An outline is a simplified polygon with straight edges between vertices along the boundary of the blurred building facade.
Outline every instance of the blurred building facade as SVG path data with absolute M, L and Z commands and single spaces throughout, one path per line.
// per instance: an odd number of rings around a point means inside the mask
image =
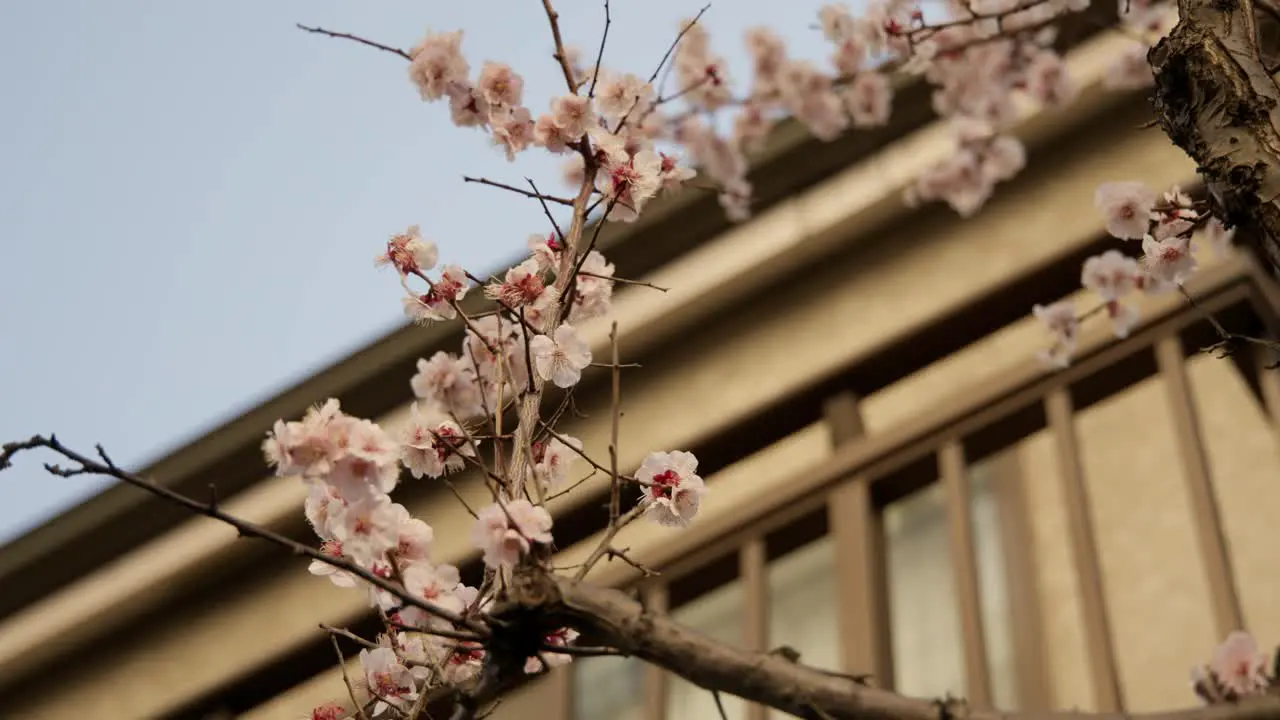
M 635 225 L 612 227 L 602 242 L 619 275 L 671 288 L 618 287 L 615 315 L 626 360 L 643 364 L 625 375 L 621 465 L 634 467 L 648 450 L 691 449 L 711 490 L 698 521 L 685 531 L 638 525 L 619 541 L 660 576 L 646 579 L 620 562 L 600 566 L 596 581 L 629 588 L 714 636 L 751 648 L 793 647 L 809 665 L 870 674 L 881 684 L 915 695 L 958 694 L 983 707 L 1153 710 L 1192 704 L 1186 671 L 1231 630 L 1246 626 L 1264 642 L 1280 642 L 1280 583 L 1265 539 L 1280 513 L 1276 424 L 1280 386 L 1266 356 L 1238 353 L 1224 360 L 1196 352 L 1215 340 L 1206 312 L 1236 332 L 1274 332 L 1280 293 L 1245 253 L 1201 257 L 1204 268 L 1188 286 L 1196 307 L 1177 295 L 1147 298 L 1138 330 L 1119 342 L 1102 325 L 1085 327 L 1078 361 L 1066 372 L 1048 372 L 1033 359 L 1045 336 L 1027 310 L 1077 291 L 1081 260 L 1118 242 L 1106 238 L 1091 199 L 1100 182 L 1133 178 L 1157 187 L 1195 183 L 1195 166 L 1157 130 L 1140 128 L 1150 115 L 1142 98 L 1096 87 L 1122 39 L 1094 35 L 1067 55 L 1084 92 L 1070 110 L 1044 114 L 1028 108 L 1019 132 L 1030 148 L 1030 166 L 973 219 L 961 220 L 941 206 L 907 210 L 900 199 L 906 182 L 950 151 L 948 131 L 931 120 L 927 91 L 910 86 L 899 96 L 893 126 L 820 144 L 795 127 L 781 128 L 754 171 L 762 209 L 751 222 L 730 227 L 711 198 L 692 192 L 663 200 Z M 0 716 L 37 720 L 75 717 L 293 720 L 346 692 L 322 623 L 371 632 L 365 597 L 309 575 L 303 561 L 118 486 L 0 550 Z M 338 396 L 346 410 L 395 428 L 406 420 L 415 361 L 460 343 L 458 327 L 400 330 L 146 469 L 151 476 L 199 498 L 216 482 L 225 509 L 304 540 L 300 484 L 269 478 L 257 447 L 273 419 L 298 417 L 312 402 Z M 711 695 L 634 660 L 599 658 L 579 661 L 513 693 L 496 718 L 671 720 L 716 717 Z M 436 528 L 438 559 L 476 572 L 467 514 L 443 487 L 409 482 L 397 498 Z M 581 561 L 602 525 L 600 478 L 556 502 L 558 565 Z M 585 380 L 576 397 L 582 415 L 561 426 L 604 458 L 610 423 L 608 384 L 600 377 Z M 766 712 L 726 699 L 731 718 L 758 720 Z M 598 354 L 606 347 L 607 324 L 583 327 Z M 478 499 L 483 487 L 464 476 L 459 492 Z

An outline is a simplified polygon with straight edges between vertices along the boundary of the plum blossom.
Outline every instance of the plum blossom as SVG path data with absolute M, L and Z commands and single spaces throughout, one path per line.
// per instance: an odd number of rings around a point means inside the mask
M 412 225 L 403 233 L 393 235 L 387 244 L 386 251 L 374 259 L 378 266 L 389 264 L 393 265 L 401 275 L 417 274 L 428 271 L 434 268 L 438 259 L 438 249 L 434 242 L 422 239 L 418 225 Z
M 497 300 L 511 309 L 517 309 L 533 303 L 547 292 L 554 298 L 555 290 L 546 286 L 540 274 L 540 267 L 537 258 L 531 258 L 507 271 L 502 282 L 495 282 L 485 287 L 485 296 Z
M 1242 631 L 1234 631 L 1215 650 L 1210 665 L 1192 668 L 1192 683 L 1197 693 L 1207 702 L 1232 702 L 1246 697 L 1263 694 L 1273 682 L 1267 672 L 1268 659 L 1266 654 L 1260 652 L 1252 635 Z
M 1033 315 L 1045 325 L 1052 335 L 1052 342 L 1049 348 L 1038 353 L 1042 362 L 1055 367 L 1065 368 L 1069 365 L 1076 346 L 1079 321 L 1072 304 L 1069 300 L 1063 300 L 1047 306 L 1037 304 L 1033 308 Z
M 1195 248 L 1188 236 L 1174 236 L 1160 241 L 1151 235 L 1146 235 L 1143 239 L 1142 247 L 1144 256 L 1145 269 L 1150 277 L 1160 283 L 1167 285 L 1180 284 L 1196 270 L 1197 264 L 1193 255 Z
M 440 278 L 432 283 L 428 292 L 420 295 L 411 294 L 402 300 L 405 314 L 415 322 L 421 324 L 433 321 L 453 320 L 457 315 L 455 305 L 464 298 L 468 289 L 466 273 L 459 265 L 444 265 Z
M 682 451 L 668 452 L 652 452 L 645 457 L 635 476 L 643 487 L 641 500 L 648 504 L 647 515 L 662 525 L 673 526 L 687 526 L 698 512 L 702 498 L 706 491 L 703 479 L 696 474 L 698 462 L 693 454 Z
M 484 561 L 490 568 L 513 567 L 536 544 L 548 544 L 552 542 L 552 518 L 545 508 L 533 505 L 526 499 L 517 499 L 502 504 L 494 503 L 478 511 L 473 533 L 473 541 L 484 553 Z
M 1216 217 L 1210 217 L 1205 226 L 1205 234 L 1208 238 L 1216 254 L 1221 257 L 1230 254 L 1235 233 L 1235 228 L 1228 229 L 1223 222 Z
M 514 161 L 516 154 L 526 149 L 535 142 L 535 123 L 528 109 L 523 107 L 512 108 L 491 114 L 491 119 L 494 144 L 504 148 L 508 161 Z
M 650 105 L 655 98 L 653 86 L 635 75 L 628 73 L 618 73 L 602 68 L 597 79 L 595 98 L 599 114 L 612 123 L 616 123 L 635 109 L 642 111 Z
M 1098 294 L 1104 302 L 1116 336 L 1126 338 L 1139 317 L 1137 309 L 1129 304 L 1121 303 L 1122 299 L 1136 290 L 1144 272 L 1137 261 L 1115 250 L 1109 250 L 1100 255 L 1087 258 L 1082 269 L 1082 285 Z
M 312 406 L 300 421 L 288 422 L 277 420 L 262 447 L 266 460 L 281 477 L 297 476 L 310 477 L 322 476 L 329 472 L 333 463 L 342 456 L 341 444 L 345 443 L 346 428 L 349 418 L 341 412 L 338 400 L 331 398 L 322 405 Z
M 309 573 L 320 577 L 328 577 L 335 586 L 346 588 L 354 588 L 356 583 L 356 577 L 349 572 L 321 560 L 312 560 L 308 567 Z M 319 548 L 320 552 L 332 558 L 339 559 L 345 559 L 342 542 L 334 540 L 326 540 Z
M 656 194 L 663 184 L 662 172 L 663 162 L 660 156 L 651 149 L 645 148 L 628 157 L 624 153 L 609 152 L 596 178 L 597 189 L 609 200 L 609 219 L 630 222 L 636 219 L 646 202 Z
M 583 446 L 581 441 L 570 436 L 561 435 L 547 440 L 540 440 L 532 443 L 533 460 L 531 470 L 532 477 L 545 489 L 554 490 L 566 482 L 571 468 Z
M 864 72 L 857 75 L 849 86 L 841 93 L 847 110 L 855 127 L 872 127 L 886 124 L 889 120 L 893 96 L 893 91 L 889 78 L 886 74 L 874 72 Z
M 614 284 L 613 277 L 615 270 L 614 265 L 608 262 L 598 251 L 592 250 L 583 261 L 576 279 L 569 317 L 570 321 L 576 323 L 605 315 L 610 311 Z
M 402 461 L 414 478 L 435 478 L 464 469 L 467 458 L 475 456 L 475 449 L 462 428 L 453 420 L 422 410 L 416 402 L 411 408 L 411 418 L 402 431 L 400 452 Z
M 524 81 L 508 64 L 490 61 L 484 64 L 476 84 L 477 91 L 490 106 L 496 108 L 514 108 L 522 104 Z
M 378 698 L 373 710 L 374 715 L 383 714 L 390 705 L 402 710 L 417 697 L 416 680 L 411 672 L 400 660 L 393 649 L 389 647 L 380 647 L 376 649 L 363 649 L 358 658 L 365 672 L 365 680 L 370 691 Z
M 448 414 L 462 420 L 485 414 L 481 402 L 481 395 L 474 369 L 468 360 L 453 355 L 444 351 L 438 351 L 429 359 L 418 359 L 417 372 L 410 378 L 410 386 L 416 397 L 441 408 Z
M 1100 185 L 1095 192 L 1095 206 L 1104 216 L 1107 232 L 1113 236 L 1122 239 L 1142 239 L 1148 232 L 1151 214 L 1156 204 L 1156 193 L 1139 182 L 1111 182 Z
M 561 388 L 568 388 L 578 383 L 581 377 L 581 372 L 592 362 L 592 353 L 587 343 L 580 338 L 575 328 L 567 322 L 557 327 L 553 335 L 554 339 L 545 335 L 534 336 L 529 343 L 529 348 L 537 374 L 545 381 L 549 381 Z
M 461 52 L 462 30 L 453 32 L 429 34 L 422 43 L 411 50 L 409 54 L 412 58 L 409 68 L 410 78 L 417 87 L 424 101 L 435 101 L 444 96 L 450 89 L 466 84 L 470 68 L 467 61 Z
M 560 653 L 548 651 L 541 654 L 546 660 L 545 664 L 538 656 L 532 656 L 527 658 L 524 668 L 525 674 L 534 674 L 571 663 L 573 657 L 566 653 Z M 571 628 L 562 628 L 547 635 L 545 639 L 546 645 L 553 647 L 567 647 L 577 640 L 579 633 Z
M 302 720 L 345 720 L 347 715 L 347 711 L 345 707 L 339 703 L 331 701 L 315 707 L 310 714 Z

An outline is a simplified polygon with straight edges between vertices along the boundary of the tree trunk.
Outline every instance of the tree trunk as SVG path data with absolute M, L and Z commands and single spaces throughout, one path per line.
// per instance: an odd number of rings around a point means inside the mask
M 1240 240 L 1258 250 L 1258 256 L 1280 275 L 1280 130 L 1280 89 L 1270 72 L 1280 49 L 1280 16 L 1275 6 L 1249 0 L 1178 0 L 1180 20 L 1173 30 L 1151 50 L 1148 57 L 1157 78 L 1153 101 L 1159 124 L 1173 142 L 1197 162 L 1218 216 L 1230 226 L 1241 228 Z

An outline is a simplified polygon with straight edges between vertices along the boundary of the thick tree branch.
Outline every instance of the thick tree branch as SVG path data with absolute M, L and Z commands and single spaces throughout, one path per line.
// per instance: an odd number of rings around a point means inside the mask
M 1253 0 L 1178 0 L 1179 22 L 1148 54 L 1157 81 L 1153 101 L 1160 125 L 1173 142 L 1196 161 L 1216 206 L 1215 211 L 1227 224 L 1248 229 L 1242 238 L 1258 245 L 1275 270 L 1280 268 L 1280 135 L 1280 90 L 1267 67 L 1266 51 L 1276 48 L 1258 48 L 1257 25 Z
M 1268 698 L 1236 704 L 1223 704 L 1170 712 L 1142 714 L 1054 712 L 1036 713 L 1005 713 L 970 709 L 960 700 L 939 701 L 907 698 L 886 690 L 866 686 L 852 679 L 794 663 L 779 654 L 744 650 L 721 643 L 662 614 L 651 612 L 622 591 L 598 587 L 566 578 L 556 578 L 560 594 L 559 608 L 579 629 L 595 631 L 602 642 L 676 674 L 705 689 L 727 693 L 805 718 L 833 718 L 841 720 L 937 720 L 948 717 L 975 720 L 1028 720 L 1078 718 L 1102 720 L 1280 720 L 1280 698 Z

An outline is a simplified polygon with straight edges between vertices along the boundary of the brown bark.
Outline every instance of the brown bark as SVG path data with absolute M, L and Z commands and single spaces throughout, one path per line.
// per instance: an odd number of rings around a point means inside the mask
M 1275 67 L 1277 15 L 1274 7 L 1255 0 L 1178 0 L 1180 20 L 1173 30 L 1151 50 L 1148 57 L 1157 78 L 1153 101 L 1159 124 L 1174 143 L 1194 159 L 1215 204 L 1215 213 L 1230 225 L 1243 228 L 1242 240 L 1256 246 L 1261 257 L 1280 273 L 1280 145 L 1280 90 L 1267 67 Z
M 1171 712 L 1145 714 L 1041 712 L 1035 713 L 1004 713 L 970 710 L 962 700 L 930 700 L 909 698 L 787 660 L 781 655 L 740 649 L 717 641 L 677 622 L 662 613 L 650 612 L 625 593 L 557 576 L 558 600 L 552 600 L 551 613 L 562 616 L 570 623 L 599 636 L 607 644 L 678 675 L 695 684 L 769 706 L 802 718 L 851 720 L 1027 720 L 1076 717 L 1109 720 L 1280 720 L 1280 698 L 1268 698 L 1246 703 L 1217 705 Z

